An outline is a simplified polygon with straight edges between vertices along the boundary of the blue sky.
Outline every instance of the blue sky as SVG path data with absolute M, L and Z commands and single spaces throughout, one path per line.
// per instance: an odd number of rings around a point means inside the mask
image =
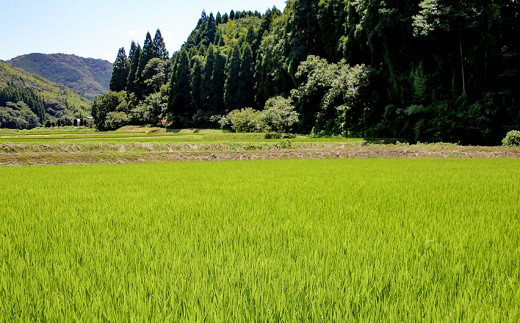
M 130 42 L 134 40 L 142 45 L 147 31 L 154 35 L 156 28 L 160 29 L 170 54 L 178 50 L 195 26 L 203 9 L 208 13 L 227 12 L 234 10 L 257 10 L 262 13 L 274 6 L 283 10 L 286 0 L 269 0 L 249 1 L 227 0 L 214 1 L 194 0 L 181 1 L 173 0 L 158 0 L 154 1 L 130 0 L 2 0 L 0 23 L 0 60 L 7 60 L 23 54 L 34 53 L 63 53 L 74 54 L 85 57 L 99 58 L 114 61 L 119 47 L 125 47 L 128 53 Z

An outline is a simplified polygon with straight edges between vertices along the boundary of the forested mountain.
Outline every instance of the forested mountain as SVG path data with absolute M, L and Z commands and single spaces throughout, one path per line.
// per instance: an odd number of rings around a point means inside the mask
M 12 66 L 23 69 L 34 74 L 39 75 L 55 83 L 61 84 L 72 90 L 76 93 L 90 100 L 99 95 L 109 90 L 109 83 L 112 72 L 112 64 L 106 60 L 87 58 L 83 58 L 75 55 L 59 54 L 39 54 L 35 53 L 26 55 L 19 56 L 7 62 Z
M 289 102 L 299 115 L 299 122 L 293 130 L 302 133 L 398 138 L 413 142 L 445 141 L 466 144 L 498 144 L 508 130 L 520 127 L 520 42 L 516 39 L 520 33 L 520 2 L 513 0 L 478 1 L 418 0 L 381 1 L 375 0 L 289 0 L 283 13 L 273 7 L 263 14 L 256 12 L 202 13 L 197 25 L 181 49 L 170 59 L 159 50 L 164 42 L 158 30 L 154 39 L 148 34 L 143 46 L 133 43 L 127 56 L 123 47 L 119 50 L 112 77 L 111 92 L 97 98 L 93 108 L 98 128 L 106 129 L 129 123 L 160 123 L 180 127 L 203 127 L 215 125 L 216 116 L 247 107 L 262 110 L 268 99 L 281 96 L 288 99 L 275 102 Z
M 0 128 L 33 128 L 37 126 L 43 125 L 47 122 L 58 124 L 72 124 L 74 119 L 89 116 L 91 103 L 62 85 L 55 84 L 46 79 L 29 73 L 23 70 L 15 68 L 1 61 L 0 62 Z

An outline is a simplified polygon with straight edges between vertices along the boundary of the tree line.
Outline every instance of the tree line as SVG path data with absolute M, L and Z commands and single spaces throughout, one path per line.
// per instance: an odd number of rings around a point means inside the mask
M 520 127 L 520 93 L 515 89 L 520 80 L 520 44 L 516 39 L 520 29 L 520 2 L 513 0 L 480 1 L 416 0 L 381 1 L 377 0 L 289 0 L 284 12 L 272 7 L 263 14 L 256 12 L 232 12 L 222 15 L 203 12 L 195 28 L 180 50 L 169 57 L 158 29 L 153 39 L 147 33 L 143 48 L 132 42 L 128 57 L 123 48 L 119 50 L 114 66 L 110 92 L 99 97 L 94 102 L 93 113 L 98 129 L 108 129 L 129 123 L 144 124 L 159 124 L 175 127 L 218 127 L 219 115 L 225 119 L 231 111 L 249 108 L 263 110 L 268 99 L 282 96 L 300 116 L 291 131 L 321 135 L 347 135 L 397 138 L 411 142 L 459 142 L 465 144 L 497 144 L 509 130 Z

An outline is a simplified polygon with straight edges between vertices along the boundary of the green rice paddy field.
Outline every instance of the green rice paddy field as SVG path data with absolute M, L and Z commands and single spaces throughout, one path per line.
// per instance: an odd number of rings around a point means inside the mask
M 154 163 L 114 165 L 3 167 L 0 171 L 0 321 L 205 321 L 209 322 L 270 321 L 304 322 L 309 321 L 472 321 L 519 322 L 520 315 L 520 159 L 357 159 L 353 160 L 292 160 Z

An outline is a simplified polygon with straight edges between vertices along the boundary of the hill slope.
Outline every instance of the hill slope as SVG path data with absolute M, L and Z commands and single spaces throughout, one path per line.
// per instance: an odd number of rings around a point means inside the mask
M 29 97 L 37 97 L 39 101 L 43 101 L 44 111 L 45 115 L 41 116 L 42 121 L 48 119 L 54 119 L 68 116 L 73 117 L 85 116 L 90 114 L 91 104 L 89 101 L 62 85 L 56 84 L 46 79 L 23 70 L 15 68 L 4 62 L 0 61 L 0 99 L 2 94 L 13 96 L 13 91 L 17 93 L 14 94 L 18 101 L 25 101 L 20 93 L 30 93 Z M 12 98 L 7 98 L 7 101 L 16 101 Z M 31 102 L 24 102 L 28 105 L 31 106 Z
M 41 76 L 53 82 L 64 85 L 72 90 L 76 93 L 90 100 L 96 96 L 109 90 L 109 84 L 112 72 L 112 63 L 101 59 L 83 58 L 75 55 L 59 54 L 42 54 L 34 53 L 16 57 L 6 63 L 13 66 Z

